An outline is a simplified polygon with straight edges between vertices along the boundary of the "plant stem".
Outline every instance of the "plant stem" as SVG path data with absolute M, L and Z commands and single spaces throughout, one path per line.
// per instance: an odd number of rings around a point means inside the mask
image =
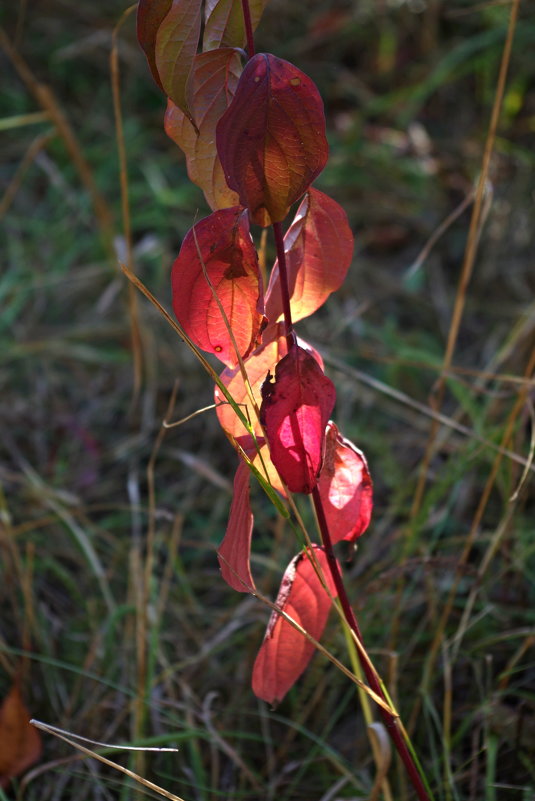
M 273 223 L 273 228 L 276 246 L 280 282 L 281 297 L 286 330 L 286 337 L 289 352 L 291 348 L 295 343 L 295 336 L 291 314 L 289 291 L 284 243 L 281 222 Z
M 317 486 L 311 491 L 327 561 L 335 585 L 342 610 L 348 625 L 364 649 L 363 640 L 357 620 L 349 601 L 340 570 L 334 554 L 331 538 L 319 490 Z M 430 801 L 430 797 L 410 751 L 400 730 L 395 716 L 380 707 L 380 713 L 387 729 L 420 801 Z M 288 351 L 296 341 L 292 321 L 284 244 L 281 223 L 273 223 L 273 227 L 277 253 L 280 289 L 287 337 Z M 379 697 L 388 702 L 374 668 L 359 650 L 359 658 L 370 687 Z
M 249 4 L 248 0 L 242 0 L 242 6 L 244 22 L 247 40 L 247 47 L 248 57 L 251 58 L 255 55 L 255 50 L 253 30 Z
M 317 485 L 311 492 L 329 568 L 334 582 L 345 619 L 364 649 L 363 640 L 357 620 L 349 601 L 338 564 L 336 560 L 320 494 Z M 410 780 L 420 801 L 430 801 L 430 797 L 408 747 L 398 725 L 396 717 L 380 706 L 379 711 L 395 747 L 404 765 Z M 387 701 L 386 697 L 376 673 L 372 665 L 359 650 L 359 658 L 370 687 L 378 696 Z

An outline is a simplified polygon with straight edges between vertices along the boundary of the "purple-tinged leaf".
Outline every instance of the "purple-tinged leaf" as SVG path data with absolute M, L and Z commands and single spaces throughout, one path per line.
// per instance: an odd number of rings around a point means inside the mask
M 192 113 L 188 106 L 186 87 L 197 49 L 199 40 L 201 21 L 201 0 L 173 0 L 168 12 L 158 27 L 155 44 L 155 63 L 162 87 L 170 99 L 193 121 Z
M 165 17 L 171 8 L 172 0 L 139 0 L 137 12 L 137 34 L 138 40 L 145 54 L 154 79 L 160 88 L 164 90 L 156 64 L 155 50 L 156 46 L 156 38 L 158 30 Z
M 232 102 L 218 124 L 216 138 L 218 151 L 228 186 L 239 194 L 241 204 L 248 208 L 252 221 L 263 226 L 283 220 L 291 204 L 301 197 L 325 165 L 328 153 L 322 100 L 314 83 L 293 65 L 270 54 L 261 53 L 251 58 L 245 67 Z

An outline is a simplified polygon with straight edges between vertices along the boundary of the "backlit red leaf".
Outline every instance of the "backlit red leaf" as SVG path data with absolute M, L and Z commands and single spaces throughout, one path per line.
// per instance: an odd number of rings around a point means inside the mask
M 243 48 L 246 42 L 246 35 L 243 20 L 242 4 L 236 0 L 205 0 L 205 25 L 203 41 L 203 50 L 208 51 L 223 46 L 238 47 Z M 267 0 L 249 0 L 249 6 L 253 31 L 256 29 Z
M 29 722 L 31 716 L 24 703 L 18 686 L 14 684 L 5 697 L 0 707 L 0 788 L 5 788 L 11 779 L 18 776 L 39 759 L 41 752 L 41 740 L 38 732 Z
M 294 221 L 284 237 L 292 318 L 295 322 L 311 314 L 321 306 L 330 294 L 341 286 L 351 263 L 353 252 L 353 237 L 344 211 L 340 205 L 323 193 L 311 187 L 299 207 Z M 281 318 L 283 314 L 281 298 L 278 261 L 272 271 L 266 298 L 266 314 L 271 323 Z
M 306 668 L 314 652 L 314 646 L 284 618 L 274 611 L 270 619 L 264 640 L 256 659 L 253 670 L 252 685 L 255 695 L 271 704 L 278 704 Z M 289 565 L 284 575 L 276 604 L 316 640 L 321 639 L 331 607 L 331 598 L 322 585 L 308 554 L 297 556 Z M 313 546 L 316 560 L 319 564 L 331 596 L 336 597 L 336 590 L 329 571 L 324 551 L 317 546 Z
M 315 488 L 322 461 L 326 425 L 335 403 L 335 388 L 316 362 L 303 348 L 296 346 L 276 365 L 274 381 L 267 379 L 262 388 L 261 418 L 264 424 L 272 460 L 283 480 L 292 492 L 310 493 Z
M 197 131 L 186 116 L 173 102 L 169 100 L 165 118 L 165 131 L 179 146 L 185 154 L 189 178 L 202 189 L 209 205 L 214 210 L 227 208 L 238 204 L 238 195 L 227 186 L 215 144 L 216 125 L 233 97 L 242 70 L 240 55 L 234 48 L 221 48 L 214 51 L 199 54 L 195 56 L 187 87 L 187 103 L 196 125 Z
M 223 579 L 232 587 L 239 592 L 250 592 L 256 590 L 250 567 L 250 560 L 251 538 L 253 526 L 253 517 L 250 506 L 250 469 L 244 461 L 240 461 L 234 478 L 233 495 L 228 524 L 224 538 L 218 550 L 218 558 Z
M 373 504 L 373 491 L 371 479 L 364 455 L 348 440 L 342 437 L 334 423 L 329 421 L 326 432 L 326 443 L 324 460 L 318 483 L 318 487 L 333 544 L 341 540 L 355 540 L 367 529 L 371 516 Z
M 237 363 L 236 351 L 221 309 L 220 304 L 232 329 L 238 351 L 243 358 L 255 347 L 263 320 L 262 308 L 263 304 L 262 286 L 256 251 L 250 236 L 247 214 L 239 206 L 215 212 L 195 225 L 185 238 L 172 270 L 173 309 L 178 320 L 190 338 L 201 348 L 216 355 L 229 367 Z
M 314 82 L 293 65 L 270 54 L 260 53 L 249 60 L 242 74 L 232 102 L 217 126 L 217 147 L 228 186 L 239 194 L 240 202 L 249 209 L 252 221 L 263 226 L 283 220 L 291 204 L 301 197 L 325 165 L 328 154 L 322 101 Z
M 198 46 L 201 22 L 201 0 L 172 0 L 169 10 L 157 29 L 155 44 L 155 62 L 161 85 L 168 96 L 188 117 L 192 119 L 187 100 L 186 89 L 189 75 Z
M 160 25 L 166 16 L 172 4 L 172 0 L 139 0 L 137 12 L 137 34 L 138 40 L 145 54 L 154 79 L 160 88 L 164 91 L 156 64 L 155 52 L 156 44 L 156 36 Z
M 243 361 L 253 395 L 259 409 L 262 402 L 261 388 L 269 372 L 274 372 L 276 365 L 287 353 L 287 343 L 283 323 L 269 327 L 270 338 Z M 239 368 L 226 369 L 221 373 L 220 377 L 234 399 L 240 406 L 244 414 L 250 421 L 257 436 L 262 436 L 262 430 L 258 422 Z M 223 429 L 242 444 L 242 440 L 248 442 L 249 434 L 225 399 L 218 387 L 215 387 L 215 401 L 217 405 L 217 416 Z M 318 352 L 302 340 L 298 339 L 298 344 L 308 352 L 315 360 L 323 370 L 323 362 Z

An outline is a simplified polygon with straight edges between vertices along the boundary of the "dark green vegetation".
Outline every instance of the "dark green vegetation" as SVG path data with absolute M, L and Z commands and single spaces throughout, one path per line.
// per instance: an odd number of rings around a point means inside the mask
M 25 117 L 43 109 L 4 53 L 1 121 L 3 245 L 1 258 L 0 479 L 3 488 L 0 593 L 0 697 L 23 666 L 27 702 L 33 716 L 99 741 L 136 743 L 154 737 L 181 750 L 129 764 L 184 799 L 369 798 L 375 772 L 354 690 L 320 655 L 276 713 L 257 703 L 250 689 L 251 666 L 268 612 L 252 598 L 238 599 L 219 578 L 214 550 L 224 533 L 235 457 L 210 411 L 164 434 L 154 467 L 155 511 L 151 526 L 147 467 L 177 380 L 175 420 L 211 403 L 211 382 L 153 308 L 138 299 L 143 383 L 135 395 L 128 286 L 110 253 L 110 235 L 121 236 L 120 191 L 109 69 L 111 32 L 125 6 L 119 2 L 70 4 L 52 0 L 3 15 L 4 30 L 37 78 L 53 88 L 107 207 L 98 213 L 71 152 L 48 120 Z M 332 157 L 318 184 L 345 206 L 358 241 L 354 267 L 341 291 L 301 329 L 322 352 L 338 387 L 337 418 L 347 434 L 366 451 L 375 482 L 375 520 L 353 557 L 348 584 L 370 652 L 399 707 L 438 799 L 531 800 L 534 790 L 535 728 L 533 470 L 523 475 L 533 430 L 534 277 L 532 232 L 535 110 L 533 42 L 535 21 L 522 3 L 495 148 L 477 257 L 467 291 L 458 291 L 472 206 L 467 200 L 478 178 L 508 21 L 508 6 L 460 2 L 382 3 L 270 3 L 256 36 L 258 46 L 295 62 L 317 82 L 326 103 Z M 160 300 L 169 307 L 169 269 L 184 234 L 205 211 L 201 193 L 187 181 L 181 156 L 162 131 L 163 104 L 136 43 L 132 16 L 121 31 L 121 80 L 136 272 Z M 121 776 L 94 762 L 81 763 L 65 744 L 47 737 L 43 760 L 51 765 L 19 791 L 24 798 L 126 798 L 134 794 Z M 262 590 L 272 595 L 296 542 L 257 491 L 254 570 Z M 465 302 L 451 367 L 437 388 L 457 298 Z M 460 214 L 421 261 L 418 257 L 444 220 L 458 209 Z M 343 636 L 333 624 L 324 643 L 345 662 Z M 153 560 L 145 563 L 148 532 L 154 532 Z M 394 798 L 404 798 L 393 771 Z M 433 413 L 445 415 L 433 433 Z

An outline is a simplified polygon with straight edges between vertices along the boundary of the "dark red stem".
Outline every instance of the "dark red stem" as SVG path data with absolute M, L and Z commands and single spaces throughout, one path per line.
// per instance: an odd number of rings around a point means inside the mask
M 318 486 L 311 492 L 330 572 L 334 582 L 345 619 L 359 641 L 363 646 L 363 640 L 357 620 L 349 601 L 340 570 L 334 554 L 331 538 Z M 382 707 L 378 708 L 396 749 L 403 763 L 420 801 L 431 801 L 416 765 L 399 728 L 395 717 Z M 288 351 L 296 341 L 292 321 L 284 243 L 281 223 L 274 223 L 273 227 L 277 254 L 282 304 L 285 322 Z M 359 658 L 370 687 L 382 700 L 387 701 L 374 669 L 359 651 Z
M 273 223 L 273 228 L 275 240 L 279 272 L 281 295 L 286 331 L 286 336 L 288 352 L 295 343 L 295 337 L 291 313 L 289 290 L 284 243 L 281 222 Z
M 242 0 L 242 6 L 244 22 L 247 40 L 247 47 L 248 57 L 251 58 L 255 55 L 255 51 L 254 38 L 249 4 L 248 0 Z
M 338 598 L 347 622 L 364 648 L 363 640 L 357 620 L 348 598 L 340 570 L 335 557 L 328 527 L 318 487 L 313 488 L 312 496 L 329 568 L 338 594 Z M 429 795 L 397 723 L 397 719 L 383 708 L 379 706 L 379 711 L 420 801 L 430 801 Z M 359 659 L 371 689 L 383 700 L 387 700 L 373 667 L 359 651 Z

